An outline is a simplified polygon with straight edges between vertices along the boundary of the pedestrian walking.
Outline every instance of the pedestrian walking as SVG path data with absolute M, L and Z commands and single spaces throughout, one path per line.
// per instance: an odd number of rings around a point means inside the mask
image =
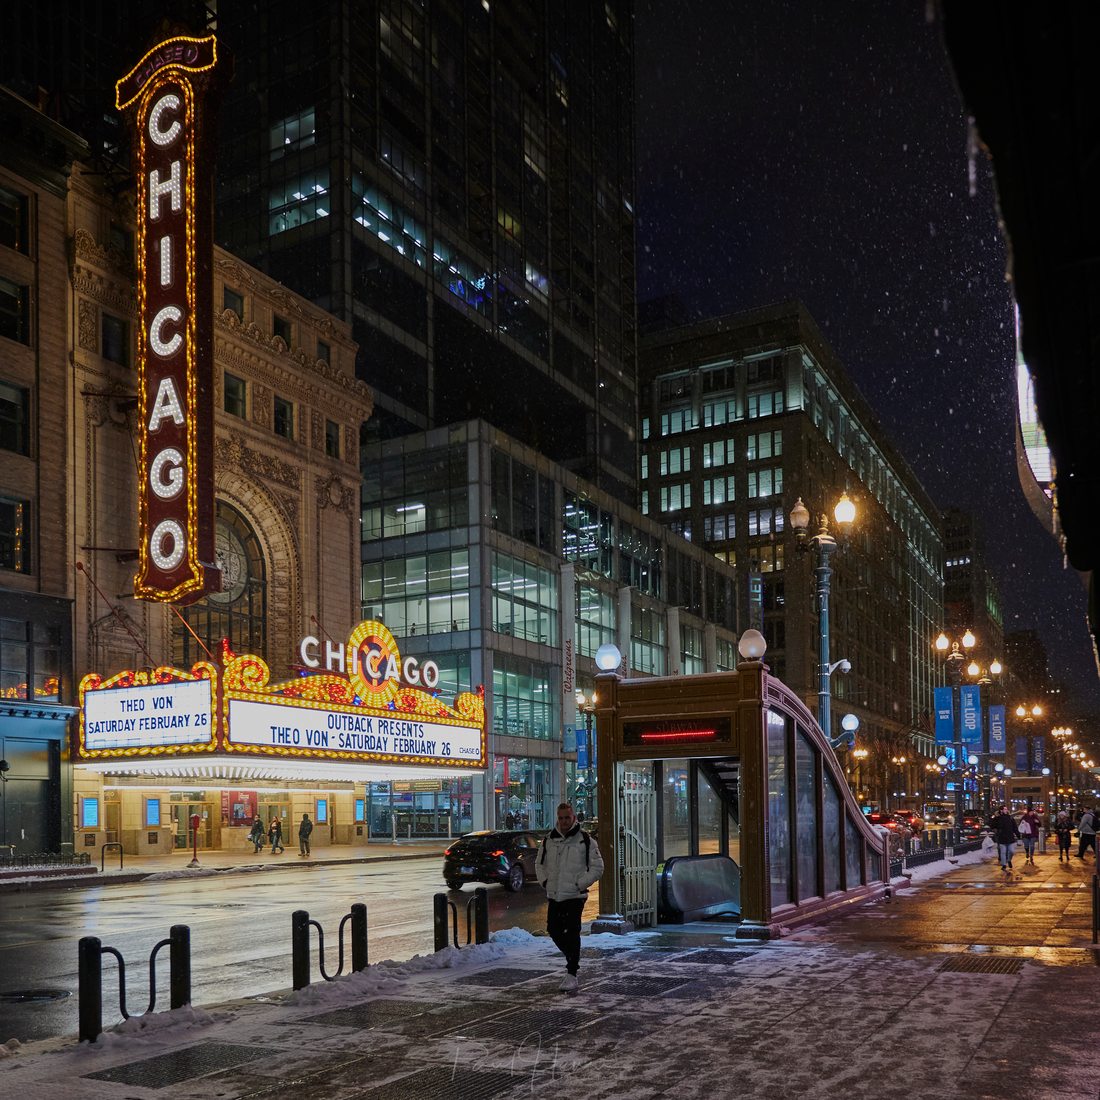
M 1011 870 L 1014 844 L 1019 835 L 1015 820 L 1009 813 L 1006 805 L 1002 805 L 989 822 L 989 826 L 997 844 L 1001 870 Z
M 254 845 L 254 854 L 260 853 L 264 846 L 265 840 L 265 832 L 261 818 L 257 816 L 252 825 L 249 837 Z
M 1034 856 L 1041 823 L 1040 817 L 1030 807 L 1022 817 L 1017 827 L 1025 852 L 1025 864 L 1035 865 Z
M 1067 864 L 1070 860 L 1070 848 L 1073 829 L 1073 825 L 1067 811 L 1063 809 L 1057 813 L 1054 825 L 1054 830 L 1057 837 L 1059 849 L 1059 863 L 1064 859 Z
M 1095 858 L 1097 853 L 1096 842 L 1096 829 L 1097 823 L 1095 810 L 1090 808 L 1085 810 L 1080 819 L 1077 827 L 1079 842 L 1077 857 L 1083 860 L 1086 849 L 1091 847 Z
M 276 854 L 285 851 L 282 841 L 282 828 L 280 818 L 276 816 L 271 819 L 268 832 L 268 838 L 272 844 L 271 853 Z
M 595 839 L 581 829 L 570 803 L 561 803 L 556 810 L 556 826 L 542 840 L 536 862 L 536 877 L 548 897 L 547 932 L 566 960 L 566 975 L 559 987 L 561 991 L 573 993 L 578 989 L 581 919 L 589 887 L 600 879 L 604 869 L 604 862 Z
M 299 826 L 298 832 L 300 851 L 300 856 L 306 856 L 310 855 L 310 836 L 313 830 L 313 823 L 310 819 L 308 813 L 304 813 Z

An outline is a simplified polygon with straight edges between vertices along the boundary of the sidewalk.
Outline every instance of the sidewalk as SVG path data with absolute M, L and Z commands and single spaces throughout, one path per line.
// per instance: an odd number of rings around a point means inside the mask
M 199 868 L 188 867 L 192 857 L 191 850 L 156 856 L 125 856 L 122 869 L 118 867 L 118 852 L 107 852 L 106 871 L 100 872 L 98 861 L 91 870 L 76 868 L 10 868 L 0 875 L 0 892 L 41 888 L 65 888 L 134 882 L 150 878 L 187 877 L 203 875 L 276 871 L 288 867 L 371 863 L 410 859 L 440 858 L 449 841 L 434 838 L 426 840 L 412 840 L 357 846 L 337 846 L 315 850 L 310 857 L 299 856 L 296 846 L 274 856 L 267 847 L 259 855 L 248 852 L 198 851 Z
M 972 1100 L 1097 1100 L 1099 1085 L 1096 958 L 1089 948 L 1092 861 L 1061 866 L 1052 854 L 1010 880 L 975 855 L 917 870 L 914 885 L 900 888 L 891 902 L 871 903 L 835 921 L 760 946 L 733 940 L 731 925 L 697 924 L 680 929 L 586 937 L 579 996 L 558 994 L 562 962 L 548 941 L 514 929 L 496 933 L 492 943 L 389 965 L 303 990 L 130 1021 L 92 1046 L 57 1039 L 10 1050 L 1 1071 L 6 1090 L 24 1100 L 55 1100 L 56 1096 L 140 1100 L 164 1095 L 312 1100 L 478 1097 L 697 1098 Z

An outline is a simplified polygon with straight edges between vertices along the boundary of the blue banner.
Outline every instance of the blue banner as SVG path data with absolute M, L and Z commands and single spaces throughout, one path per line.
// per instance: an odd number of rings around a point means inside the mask
M 1034 737 L 1033 758 L 1034 769 L 1040 773 L 1045 764 L 1045 739 L 1041 736 Z
M 954 741 L 954 731 L 952 689 L 950 686 L 934 688 L 935 734 L 937 743 L 950 743 Z
M 1026 774 L 1028 765 L 1027 756 L 1027 737 L 1021 735 L 1016 737 L 1016 771 L 1022 774 Z
M 960 689 L 960 704 L 961 740 L 968 743 L 980 743 L 982 736 L 982 728 L 980 694 L 980 687 L 976 685 L 962 685 Z
M 563 725 L 562 750 L 565 754 L 573 753 L 577 751 L 577 743 L 576 730 L 573 725 Z
M 586 770 L 589 766 L 589 751 L 587 731 L 584 727 L 577 727 L 576 732 L 577 770 Z
M 1006 750 L 1005 717 L 1005 705 L 990 705 L 989 710 L 989 753 L 1002 756 Z

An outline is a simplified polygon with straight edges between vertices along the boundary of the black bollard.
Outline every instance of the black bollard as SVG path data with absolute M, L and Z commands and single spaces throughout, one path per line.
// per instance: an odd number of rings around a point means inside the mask
M 292 984 L 295 991 L 309 986 L 310 982 L 309 923 L 308 911 L 297 910 L 292 913 Z
M 175 925 L 170 928 L 169 938 L 170 992 L 170 1008 L 174 1010 L 189 1005 L 191 1001 L 191 975 L 190 930 L 188 925 Z
M 474 940 L 475 944 L 489 943 L 489 911 L 487 888 L 479 887 L 474 891 L 476 900 L 475 913 L 475 935 Z
M 79 1041 L 95 1042 L 102 1031 L 102 963 L 101 942 L 98 937 L 90 936 L 80 938 L 78 945 L 78 987 Z
M 368 969 L 368 931 L 367 908 L 364 903 L 356 903 L 351 906 L 352 971 L 361 971 Z
M 446 948 L 449 944 L 448 912 L 450 903 L 446 894 L 442 893 L 434 894 L 433 905 L 434 951 L 438 952 Z

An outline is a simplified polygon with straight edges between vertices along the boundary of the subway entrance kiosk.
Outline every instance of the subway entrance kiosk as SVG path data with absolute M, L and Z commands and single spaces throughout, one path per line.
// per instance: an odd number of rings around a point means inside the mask
M 597 676 L 597 705 L 599 837 L 606 867 L 600 883 L 600 915 L 591 930 L 622 932 L 658 924 L 659 917 L 689 920 L 714 915 L 738 920 L 733 932 L 740 938 L 771 938 L 790 928 L 884 895 L 889 881 L 885 841 L 866 820 L 819 725 L 796 694 L 771 674 L 761 659 L 747 659 L 731 672 L 671 677 L 624 678 L 612 672 Z

